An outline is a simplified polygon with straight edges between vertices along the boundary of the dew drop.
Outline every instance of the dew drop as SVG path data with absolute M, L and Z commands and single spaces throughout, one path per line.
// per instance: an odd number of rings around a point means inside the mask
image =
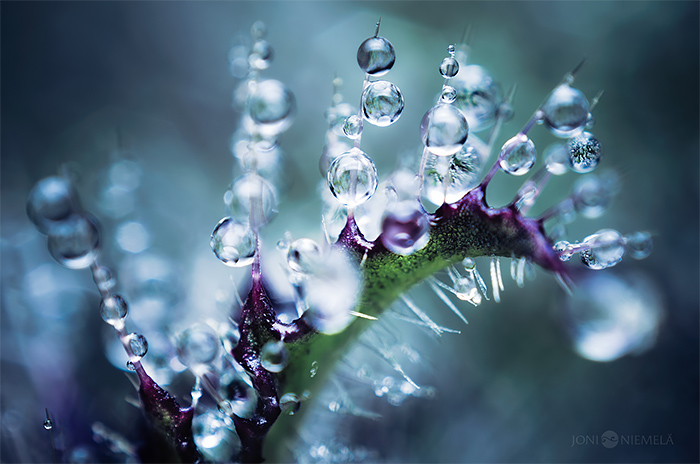
M 536 159 L 536 151 L 534 143 L 524 134 L 519 133 L 507 141 L 503 146 L 501 150 L 499 163 L 502 169 L 506 172 L 512 175 L 519 176 L 526 174 L 534 164 Z
M 357 148 L 353 148 L 335 159 L 330 165 L 327 176 L 328 184 L 333 195 L 343 204 L 349 207 L 357 206 L 367 201 L 375 193 L 378 183 L 378 175 L 375 164 L 364 152 Z
M 300 410 L 301 402 L 297 395 L 293 393 L 285 393 L 280 399 L 279 405 L 281 410 L 289 415 L 293 415 Z
M 311 365 L 310 373 L 310 377 L 313 378 L 318 373 L 318 369 L 319 365 L 318 361 L 313 361 Z
M 246 266 L 252 263 L 254 258 L 256 242 L 254 233 L 248 226 L 235 222 L 232 218 L 226 217 L 219 222 L 211 234 L 210 245 L 216 257 L 226 265 L 232 267 L 241 267 Z
M 454 44 L 450 44 L 447 49 L 449 55 L 453 57 L 456 52 L 456 49 Z
M 343 133 L 349 138 L 353 140 L 357 139 L 362 135 L 363 126 L 362 119 L 355 114 L 346 118 L 343 127 Z
M 218 335 L 209 326 L 201 324 L 196 324 L 184 331 L 177 339 L 176 350 L 177 356 L 180 362 L 189 367 L 194 368 L 209 364 L 215 360 L 219 352 L 219 347 L 220 341 Z
M 501 88 L 493 79 L 486 69 L 478 65 L 468 65 L 461 67 L 457 75 L 450 80 L 450 85 L 456 89 L 456 97 L 454 105 L 463 112 L 468 122 L 469 127 L 472 132 L 479 132 L 491 127 L 494 123 L 503 99 Z
M 293 242 L 290 247 L 287 256 L 287 261 L 290 268 L 295 272 L 303 274 L 309 274 L 318 268 L 321 258 L 321 250 L 318 244 L 313 240 L 306 238 L 301 238 Z
M 441 92 L 440 99 L 441 103 L 448 104 L 453 103 L 455 100 L 457 95 L 456 91 L 454 87 L 448 85 L 444 85 Z
M 75 214 L 53 226 L 50 232 L 48 243 L 49 250 L 53 258 L 60 264 L 71 269 L 80 269 L 88 267 L 93 263 L 99 250 L 100 236 L 95 220 L 83 214 Z
M 326 119 L 329 125 L 329 129 L 335 134 L 339 136 L 345 135 L 344 130 L 344 126 L 347 118 L 353 115 L 358 115 L 358 110 L 348 103 L 340 103 L 340 104 L 333 106 L 326 111 Z
M 135 371 L 136 369 L 136 368 L 135 364 L 131 361 L 130 360 L 126 362 L 126 366 L 128 370 Z
M 144 357 L 148 350 L 148 344 L 147 340 L 143 335 L 136 333 L 130 333 L 128 341 L 129 341 L 129 345 L 134 356 L 139 357 Z
M 568 158 L 572 170 L 578 173 L 587 173 L 593 171 L 596 167 L 601 159 L 602 153 L 601 147 L 599 142 L 590 132 L 585 132 L 572 138 L 568 142 Z
M 33 187 L 28 196 L 26 207 L 28 216 L 31 221 L 42 234 L 49 234 L 55 225 L 71 217 L 79 208 L 78 200 L 73 188 L 68 180 L 60 177 L 49 177 L 41 180 Z
M 392 83 L 387 81 L 380 80 L 371 83 L 364 89 L 361 100 L 364 119 L 375 126 L 384 127 L 391 125 L 398 120 L 401 115 L 404 108 L 404 99 L 398 87 Z
M 445 58 L 444 58 L 440 65 L 439 70 L 442 76 L 446 78 L 452 78 L 458 74 L 459 68 L 459 63 L 454 57 L 450 56 Z
M 93 278 L 99 290 L 104 292 L 108 291 L 114 287 L 116 283 L 111 270 L 107 267 L 103 266 L 98 266 L 95 270 L 93 274 Z
M 430 223 L 428 218 L 418 206 L 418 203 L 414 201 L 403 201 L 391 207 L 384 217 L 382 225 L 381 241 L 388 250 L 401 255 L 409 255 L 423 248 L 429 242 L 429 233 Z
M 573 248 L 569 242 L 564 240 L 562 240 L 554 244 L 553 250 L 558 254 L 560 260 L 565 262 L 570 260 L 573 254 Z
M 277 199 L 275 189 L 269 181 L 256 174 L 248 173 L 235 179 L 230 189 L 232 194 L 231 201 L 228 205 L 231 211 L 231 216 L 238 222 L 242 224 L 250 224 L 251 229 L 256 230 L 270 222 L 277 212 Z
M 476 268 L 476 264 L 473 258 L 466 257 L 462 262 L 462 267 L 467 271 L 472 271 Z
M 262 348 L 260 356 L 261 360 L 260 362 L 263 368 L 270 372 L 277 373 L 281 372 L 287 365 L 289 361 L 289 353 L 282 341 L 268 341 Z
M 609 229 L 604 229 L 585 238 L 583 244 L 589 245 L 590 249 L 581 252 L 581 261 L 588 267 L 595 270 L 605 269 L 613 266 L 620 262 L 625 252 L 625 246 L 624 239 L 617 230 Z
M 430 152 L 438 156 L 449 156 L 458 152 L 467 140 L 469 129 L 466 119 L 462 113 L 452 105 L 444 104 L 438 104 L 429 110 L 424 116 L 421 122 L 420 131 L 423 143 Z
M 633 258 L 639 260 L 647 258 L 651 254 L 653 247 L 653 243 L 651 235 L 647 232 L 643 231 L 639 231 L 631 234 L 626 237 L 626 245 L 627 253 Z
M 223 397 L 229 399 L 224 403 L 220 403 L 220 408 L 227 416 L 232 413 L 242 418 L 251 418 L 255 412 L 258 400 L 258 396 L 247 374 L 237 372 L 233 369 L 228 369 L 221 377 L 219 390 Z
M 107 323 L 113 326 L 121 324 L 126 317 L 128 312 L 128 304 L 120 295 L 112 294 L 103 299 L 100 304 L 100 313 L 103 320 Z
M 391 43 L 386 39 L 382 37 L 372 37 L 365 40 L 358 49 L 357 56 L 357 61 L 360 68 L 366 73 L 376 77 L 386 74 L 393 66 L 395 62 L 395 52 Z
M 567 138 L 580 134 L 583 130 L 588 119 L 589 111 L 589 104 L 586 98 L 581 91 L 571 87 L 567 84 L 561 84 L 553 90 L 544 104 L 541 108 L 544 113 L 544 123 L 552 133 L 558 137 Z
M 50 419 L 46 419 L 45 421 L 44 419 L 43 425 L 44 429 L 49 430 L 51 430 L 53 427 L 53 423 Z
M 249 131 L 250 133 L 258 132 L 267 136 L 274 136 L 288 129 L 292 125 L 296 107 L 294 96 L 285 85 L 278 81 L 269 79 L 257 83 L 251 90 L 247 99 L 247 104 L 250 120 L 253 124 Z

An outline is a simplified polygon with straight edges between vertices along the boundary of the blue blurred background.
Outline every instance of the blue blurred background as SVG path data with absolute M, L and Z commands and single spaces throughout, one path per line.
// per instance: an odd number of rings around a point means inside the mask
M 602 88 L 606 91 L 596 111 L 595 133 L 606 150 L 602 164 L 621 173 L 622 191 L 607 214 L 598 220 L 579 220 L 568 229 L 572 241 L 609 226 L 626 233 L 642 229 L 655 233 L 654 252 L 646 261 L 625 260 L 611 273 L 645 276 L 664 313 L 653 348 L 606 364 L 578 357 L 567 334 L 561 292 L 552 277 L 542 272 L 522 290 L 508 281 L 501 305 L 491 303 L 467 312 L 470 325 L 440 340 L 407 331 L 406 340 L 423 358 L 412 375 L 437 389 L 434 399 L 410 399 L 397 408 L 367 390 L 358 403 L 385 416 L 380 421 L 318 413 L 345 442 L 376 451 L 370 459 L 403 462 L 698 462 L 698 152 L 698 2 L 283 2 L 4 2 L 1 7 L 2 170 L 2 461 L 7 462 L 50 462 L 49 436 L 41 426 L 48 407 L 57 423 L 56 438 L 66 460 L 123 462 L 125 458 L 93 443 L 90 425 L 99 420 L 137 444 L 142 432 L 133 426 L 140 413 L 124 402 L 130 382 L 110 363 L 110 340 L 97 313 L 98 297 L 88 271 L 70 271 L 55 264 L 25 214 L 25 199 L 33 183 L 64 168 L 76 177 L 86 210 L 119 212 L 101 217 L 106 263 L 159 273 L 159 298 L 141 303 L 166 318 L 222 317 L 231 298 L 229 276 L 240 280 L 244 273 L 225 270 L 211 255 L 207 237 L 224 212 L 222 195 L 232 178 L 234 161 L 229 147 L 238 117 L 231 104 L 236 81 L 229 72 L 228 51 L 256 20 L 264 20 L 276 56 L 265 76 L 283 80 L 296 95 L 297 115 L 294 126 L 280 138 L 284 159 L 280 215 L 263 233 L 269 250 L 287 229 L 295 236 L 319 237 L 318 158 L 322 151 L 333 76 L 341 76 L 346 101 L 357 102 L 363 76 L 355 61 L 356 46 L 373 33 L 377 16 L 382 16 L 381 34 L 393 42 L 398 62 L 386 78 L 400 86 L 407 103 L 400 121 L 387 128 L 366 128 L 362 145 L 384 175 L 417 153 L 420 118 L 432 105 L 443 81 L 436 70 L 448 44 L 459 40 L 468 24 L 473 28 L 471 60 L 486 67 L 505 88 L 517 82 L 514 120 L 505 126 L 499 144 L 518 130 L 555 84 L 586 55 L 588 60 L 575 82 L 590 98 Z M 104 193 L 113 175 L 109 168 L 125 154 L 138 165 L 137 195 L 122 200 Z M 673 444 L 606 447 L 590 444 L 570 446 L 577 436 L 599 436 L 609 429 L 626 436 L 671 436 Z M 507 202 L 523 180 L 498 175 L 488 198 L 495 205 Z M 441 324 L 458 324 L 422 286 L 413 295 Z M 543 208 L 566 195 L 574 178 L 572 174 L 554 180 L 543 195 Z M 136 245 L 118 245 L 123 218 L 144 228 Z M 553 139 L 535 128 L 532 139 L 542 148 Z M 183 395 L 189 386 L 170 378 L 173 390 Z M 156 257 L 145 264 L 137 256 L 144 249 Z M 118 274 L 125 287 L 129 276 Z

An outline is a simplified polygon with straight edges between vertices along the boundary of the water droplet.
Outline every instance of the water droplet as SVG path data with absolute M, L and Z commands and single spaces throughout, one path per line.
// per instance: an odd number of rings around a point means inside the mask
M 77 197 L 69 181 L 60 177 L 49 177 L 41 180 L 33 187 L 28 196 L 26 208 L 28 216 L 31 221 L 42 234 L 49 234 L 54 226 L 67 219 L 80 208 Z
M 219 335 L 222 345 L 227 353 L 231 353 L 240 341 L 240 330 L 236 327 L 228 323 L 222 323 L 219 327 Z
M 130 221 L 128 222 L 124 222 L 117 227 L 115 234 L 115 239 L 120 248 L 125 251 L 131 253 L 139 253 L 150 247 L 150 235 L 144 226 L 140 222 Z
M 289 361 L 289 353 L 282 341 L 268 341 L 263 347 L 260 355 L 262 367 L 270 372 L 277 373 L 282 371 L 287 365 Z
M 556 243 L 553 248 L 555 252 L 559 255 L 559 259 L 562 261 L 569 261 L 571 258 L 574 252 L 573 248 L 569 242 L 564 240 L 561 240 Z
M 452 155 L 459 151 L 467 140 L 469 130 L 467 121 L 462 113 L 452 105 L 442 104 L 438 104 L 429 110 L 424 116 L 421 122 L 420 131 L 422 139 L 424 144 L 431 153 L 440 156 L 447 156 Z
M 198 451 L 203 454 L 207 462 L 226 462 L 230 457 L 239 454 L 241 447 L 241 441 L 234 429 L 229 426 L 226 419 L 222 419 L 222 417 L 214 411 L 208 411 L 201 414 L 196 414 L 192 422 L 192 432 L 194 441 Z
M 591 129 L 594 127 L 595 123 L 595 117 L 590 113 L 589 112 L 585 126 L 586 129 Z
M 136 333 L 131 333 L 128 337 L 129 345 L 134 356 L 139 357 L 144 357 L 148 350 L 148 344 L 147 340 L 143 335 Z
M 456 50 L 454 44 L 450 44 L 447 49 L 449 55 L 453 56 L 455 54 Z
M 108 291 L 113 288 L 116 284 L 116 280 L 114 278 L 110 269 L 104 266 L 98 266 L 93 273 L 93 278 L 98 288 L 102 291 Z
M 381 241 L 388 250 L 401 255 L 409 255 L 423 248 L 429 242 L 429 233 L 430 223 L 428 218 L 418 206 L 418 203 L 414 201 L 403 201 L 391 207 L 385 216 L 382 225 Z
M 573 199 L 576 211 L 586 218 L 593 219 L 600 217 L 605 211 L 609 205 L 611 200 L 611 194 L 600 179 L 594 175 L 588 175 L 577 180 L 573 188 Z
M 94 219 L 82 214 L 75 214 L 54 225 L 50 232 L 48 243 L 49 250 L 53 258 L 60 264 L 71 269 L 80 269 L 88 267 L 93 263 L 99 250 L 100 240 L 99 230 Z
M 365 40 L 358 49 L 357 56 L 357 61 L 360 68 L 366 73 L 376 77 L 386 74 L 393 66 L 395 62 L 395 52 L 391 43 L 386 39 L 382 37 L 372 37 Z
M 544 155 L 546 169 L 552 174 L 557 176 L 565 174 L 568 170 L 569 162 L 569 156 L 566 147 L 562 144 L 556 143 L 548 146 L 545 150 L 543 155 Z
M 126 362 L 126 366 L 128 370 L 135 371 L 136 369 L 136 368 L 135 364 L 131 361 L 130 360 Z
M 599 162 L 602 155 L 602 150 L 599 142 L 590 132 L 585 132 L 572 138 L 568 142 L 568 157 L 572 170 L 578 173 L 586 173 L 595 169 Z
M 301 402 L 297 395 L 293 393 L 285 393 L 280 399 L 280 409 L 290 415 L 294 415 L 300 408 Z
M 219 337 L 209 326 L 201 324 L 196 324 L 187 329 L 177 338 L 176 351 L 178 359 L 185 365 L 191 368 L 198 368 L 214 361 L 218 355 L 219 349 Z
M 114 326 L 122 323 L 128 312 L 128 304 L 120 295 L 112 294 L 103 299 L 100 304 L 100 313 L 103 320 L 107 323 Z
M 467 257 L 462 261 L 462 265 L 465 270 L 468 271 L 472 271 L 475 269 L 476 265 L 475 260 L 472 258 Z
M 321 257 L 321 250 L 318 244 L 313 240 L 306 238 L 301 238 L 293 242 L 290 247 L 287 256 L 287 261 L 290 268 L 295 272 L 303 274 L 309 274 L 318 268 Z
M 236 222 L 230 217 L 226 217 L 219 222 L 213 231 L 210 241 L 210 245 L 216 257 L 226 265 L 232 267 L 241 267 L 249 265 L 253 262 L 255 251 L 255 236 L 251 229 L 247 226 Z
M 47 430 L 51 430 L 53 427 L 53 423 L 50 419 L 46 419 L 43 423 L 43 427 Z
M 461 300 L 469 302 L 476 306 L 480 305 L 482 301 L 482 298 L 477 287 L 473 274 L 470 273 L 467 277 L 461 276 L 454 283 L 453 289 L 455 296 Z
M 465 114 L 471 132 L 479 132 L 492 126 L 495 120 L 503 99 L 501 88 L 493 79 L 486 69 L 478 65 L 461 66 L 457 75 L 450 80 L 450 85 L 456 89 L 457 94 L 454 105 Z
M 404 99 L 398 87 L 391 82 L 381 80 L 370 83 L 364 90 L 362 94 L 362 109 L 365 120 L 376 126 L 385 127 L 390 125 L 398 120 L 404 108 Z
M 310 373 L 310 377 L 313 378 L 317 374 L 318 370 L 319 364 L 317 361 L 313 361 L 311 365 Z
M 253 45 L 248 58 L 249 65 L 253 68 L 259 70 L 267 69 L 271 64 L 273 57 L 273 49 L 266 40 L 257 40 Z
M 296 106 L 294 96 L 280 81 L 270 79 L 256 83 L 250 91 L 247 100 L 247 105 L 252 127 L 247 128 L 251 134 L 258 132 L 267 136 L 274 136 L 288 129 L 293 121 Z
M 626 246 L 627 252 L 632 258 L 640 260 L 646 258 L 651 254 L 653 246 L 652 236 L 647 232 L 643 231 L 639 231 L 631 234 L 626 237 Z
M 508 173 L 516 176 L 520 176 L 526 174 L 534 164 L 536 159 L 536 151 L 534 143 L 524 134 L 519 133 L 507 141 L 502 147 L 500 157 L 500 165 L 503 170 Z
M 448 104 L 453 103 L 456 98 L 456 91 L 453 87 L 448 85 L 444 85 L 442 89 L 440 99 L 441 103 Z
M 353 207 L 361 204 L 368 200 L 375 192 L 378 184 L 378 174 L 374 162 L 363 152 L 357 148 L 353 148 L 335 159 L 330 165 L 327 176 L 328 184 L 333 195 L 343 204 L 349 207 Z
M 451 157 L 436 156 L 430 153 L 426 154 L 425 167 L 423 178 L 423 186 L 422 195 L 435 205 L 440 206 L 443 202 L 452 203 L 462 198 L 465 193 L 477 185 L 480 180 L 485 158 L 467 141 L 463 147 Z
M 230 189 L 232 193 L 231 201 L 228 205 L 231 211 L 231 216 L 238 222 L 242 224 L 250 224 L 251 229 L 256 230 L 268 223 L 274 217 L 277 212 L 277 201 L 275 189 L 269 181 L 256 174 L 248 173 L 235 179 Z
M 587 121 L 589 112 L 589 104 L 586 98 L 581 91 L 571 87 L 567 84 L 561 84 L 553 90 L 542 107 L 544 114 L 544 123 L 554 135 L 564 138 L 568 138 L 580 134 L 583 130 Z
M 226 415 L 224 416 L 229 416 L 234 413 L 232 405 L 230 401 L 226 400 L 223 400 L 218 403 L 218 409 L 220 413 Z
M 583 244 L 589 245 L 590 249 L 581 252 L 581 259 L 584 264 L 590 268 L 595 270 L 599 270 L 611 267 L 620 262 L 625 252 L 625 244 L 624 239 L 617 230 L 609 229 L 604 229 L 585 238 Z
M 326 119 L 329 125 L 329 129 L 335 134 L 339 136 L 345 135 L 344 130 L 344 126 L 346 119 L 350 116 L 358 114 L 358 110 L 348 103 L 341 103 L 331 107 L 326 111 Z
M 440 65 L 439 70 L 442 76 L 449 79 L 454 77 L 458 73 L 459 69 L 459 64 L 455 58 L 451 56 L 444 58 Z
M 363 128 L 363 124 L 362 120 L 358 115 L 354 114 L 346 118 L 345 122 L 343 126 L 343 133 L 350 139 L 354 140 L 360 137 L 362 133 Z

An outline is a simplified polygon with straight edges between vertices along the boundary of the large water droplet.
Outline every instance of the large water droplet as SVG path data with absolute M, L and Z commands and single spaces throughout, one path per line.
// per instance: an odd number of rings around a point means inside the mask
M 29 218 L 41 233 L 45 234 L 49 234 L 54 226 L 62 221 L 67 219 L 80 208 L 77 197 L 69 181 L 60 177 L 49 177 L 41 180 L 35 185 L 28 195 L 26 209 Z
M 595 270 L 599 270 L 614 266 L 620 261 L 625 253 L 625 242 L 620 233 L 612 229 L 604 229 L 585 238 L 583 244 L 589 245 L 590 249 L 581 252 L 581 259 L 584 264 L 590 268 Z
M 450 85 L 455 88 L 456 92 L 455 106 L 464 113 L 472 132 L 479 132 L 492 126 L 495 121 L 499 107 L 503 101 L 502 93 L 500 87 L 493 79 L 486 69 L 478 65 L 468 65 L 461 67 L 457 75 L 450 80 Z
M 103 299 L 100 304 L 100 313 L 103 320 L 110 325 L 115 326 L 123 323 L 124 318 L 126 318 L 128 311 L 128 304 L 120 295 L 112 294 Z
M 229 267 L 241 267 L 249 265 L 253 262 L 255 251 L 255 236 L 251 229 L 247 226 L 236 222 L 230 217 L 226 217 L 219 222 L 213 231 L 210 241 L 210 245 L 216 257 Z
M 231 193 L 229 206 L 231 211 L 231 216 L 238 222 L 242 224 L 249 224 L 254 231 L 266 224 L 274 217 L 277 212 L 277 201 L 275 189 L 269 181 L 256 174 L 248 173 L 235 179 L 230 189 Z
M 382 37 L 372 37 L 365 40 L 358 49 L 357 56 L 357 61 L 360 68 L 366 73 L 376 77 L 386 74 L 393 66 L 395 62 L 395 52 L 391 43 L 386 39 Z
M 503 170 L 508 173 L 517 176 L 526 174 L 534 164 L 536 159 L 536 151 L 534 143 L 524 134 L 519 133 L 507 141 L 502 147 L 500 157 L 500 165 Z
M 267 136 L 274 136 L 284 131 L 290 127 L 293 121 L 296 106 L 294 96 L 280 81 L 268 79 L 255 84 L 250 90 L 247 102 L 250 119 L 253 124 L 249 131 L 250 133 L 258 132 Z
M 586 173 L 595 169 L 599 162 L 602 155 L 602 150 L 599 142 L 590 132 L 583 132 L 582 134 L 572 137 L 568 142 L 568 157 L 572 170 L 578 173 Z
M 306 238 L 301 238 L 292 243 L 287 254 L 287 261 L 290 268 L 297 273 L 306 274 L 312 273 L 319 265 L 321 258 L 321 250 L 318 244 L 313 240 Z
M 176 351 L 178 359 L 185 365 L 195 369 L 210 363 L 216 359 L 219 351 L 219 337 L 209 326 L 201 324 L 197 324 L 185 330 L 177 339 Z
M 364 90 L 361 97 L 363 114 L 365 119 L 370 123 L 376 126 L 383 127 L 390 125 L 398 120 L 404 108 L 404 99 L 398 87 L 391 82 L 381 80 L 370 83 Z
M 343 204 L 349 207 L 353 207 L 361 204 L 368 200 L 375 192 L 378 184 L 378 174 L 374 162 L 363 152 L 357 148 L 353 148 L 335 159 L 330 165 L 327 176 L 329 187 L 334 196 Z
M 452 105 L 444 104 L 438 104 L 429 110 L 424 116 L 421 122 L 420 131 L 422 139 L 424 144 L 431 153 L 440 156 L 448 156 L 454 154 L 460 150 L 466 141 L 468 136 L 469 130 L 467 121 L 463 114 Z
M 587 122 L 589 111 L 589 104 L 586 98 L 581 91 L 571 87 L 567 84 L 562 84 L 555 88 L 541 108 L 544 113 L 544 123 L 554 135 L 564 138 L 568 138 L 580 134 L 583 130 Z
M 425 214 L 418 206 L 417 201 L 404 201 L 392 206 L 385 216 L 382 225 L 381 241 L 388 250 L 401 255 L 408 255 L 423 248 L 429 242 L 429 233 L 430 223 L 428 218 Z
M 263 347 L 260 355 L 261 361 L 260 361 L 263 368 L 270 372 L 277 373 L 282 371 L 287 365 L 289 361 L 289 353 L 285 346 L 284 342 L 280 341 L 268 341 Z
M 48 247 L 51 254 L 58 263 L 70 269 L 80 269 L 88 267 L 93 263 L 99 250 L 100 236 L 95 220 L 83 214 L 75 214 L 55 225 L 51 229 L 48 242 Z
M 129 345 L 134 355 L 139 358 L 145 356 L 148 350 L 148 344 L 147 340 L 143 335 L 136 333 L 131 333 L 128 337 Z

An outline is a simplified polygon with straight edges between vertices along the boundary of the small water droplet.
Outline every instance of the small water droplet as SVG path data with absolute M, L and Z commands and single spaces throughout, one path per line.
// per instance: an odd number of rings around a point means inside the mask
M 353 207 L 361 204 L 368 200 L 375 192 L 378 184 L 378 175 L 375 164 L 364 152 L 357 148 L 353 148 L 335 159 L 330 165 L 327 176 L 328 184 L 333 195 L 343 204 L 349 207 Z
M 129 336 L 129 345 L 134 355 L 139 358 L 145 356 L 148 350 L 148 344 L 147 340 L 143 335 L 136 333 L 131 333 Z
M 361 96 L 363 116 L 370 123 L 379 127 L 385 127 L 390 125 L 397 121 L 401 115 L 404 108 L 404 99 L 398 87 L 391 82 L 379 80 L 370 83 L 364 90 Z
M 586 218 L 593 219 L 600 217 L 605 211 L 609 205 L 611 200 L 611 193 L 597 176 L 592 174 L 587 176 L 582 177 L 575 182 L 573 189 L 573 200 L 576 211 Z
M 562 261 L 569 261 L 573 254 L 573 248 L 569 242 L 565 240 L 561 240 L 555 244 L 553 248 L 555 252 L 559 255 L 559 259 Z
M 501 107 L 503 111 L 508 110 L 512 112 L 512 108 L 502 107 L 503 99 L 501 88 L 493 79 L 486 69 L 478 65 L 467 65 L 461 67 L 457 75 L 450 80 L 450 85 L 456 89 L 457 94 L 454 104 L 465 115 L 471 132 L 480 132 L 492 126 Z M 504 114 L 504 119 L 508 120 L 508 116 Z
M 289 353 L 282 341 L 268 341 L 263 347 L 261 351 L 260 358 L 261 358 L 260 362 L 263 368 L 270 372 L 277 373 L 282 371 L 287 365 L 289 361 Z
M 454 87 L 448 85 L 444 85 L 441 92 L 440 100 L 442 103 L 449 104 L 455 101 L 457 95 L 456 91 Z
M 239 224 L 249 224 L 252 229 L 256 230 L 271 221 L 277 212 L 277 202 L 276 191 L 272 184 L 261 176 L 253 173 L 249 173 L 239 177 L 233 181 L 230 189 L 232 193 L 231 201 L 228 205 L 231 211 L 231 215 Z
M 269 79 L 256 83 L 250 90 L 247 100 L 247 105 L 249 116 L 249 121 L 244 120 L 244 124 L 248 123 L 250 133 L 258 132 L 266 136 L 274 136 L 288 129 L 293 122 L 296 106 L 294 95 L 289 91 L 285 85 L 276 80 Z
M 51 430 L 53 427 L 53 423 L 50 419 L 46 419 L 43 423 L 43 427 L 47 430 Z
M 568 172 L 569 160 L 567 149 L 563 144 L 557 143 L 549 145 L 545 150 L 544 153 L 545 164 L 547 171 L 554 175 L 560 176 Z
M 297 395 L 293 393 L 287 393 L 280 398 L 280 409 L 290 415 L 294 415 L 300 408 L 301 402 Z
M 572 170 L 578 173 L 587 173 L 594 170 L 598 164 L 602 156 L 601 146 L 598 140 L 589 132 L 585 132 L 572 138 L 568 141 L 568 157 L 570 164 Z
M 353 140 L 357 139 L 362 135 L 363 126 L 362 119 L 358 115 L 354 114 L 347 117 L 344 123 L 343 128 L 343 133 L 349 138 Z
M 113 326 L 123 323 L 124 318 L 127 316 L 128 310 L 128 304 L 120 295 L 112 294 L 103 299 L 100 304 L 100 313 L 103 320 L 107 323 Z
M 273 57 L 273 49 L 266 40 L 257 40 L 253 45 L 248 58 L 249 65 L 253 68 L 259 70 L 267 69 L 271 64 Z
M 110 290 L 116 285 L 116 281 L 113 276 L 112 271 L 108 268 L 104 266 L 101 266 L 96 268 L 93 274 L 93 279 L 100 290 L 105 292 Z
M 137 370 L 135 364 L 131 361 L 127 361 L 126 364 L 127 369 L 133 371 Z
M 52 228 L 62 221 L 67 219 L 79 209 L 78 199 L 70 183 L 67 179 L 60 177 L 49 177 L 41 180 L 33 187 L 28 196 L 26 208 L 29 218 L 41 233 L 45 234 L 49 234 Z
M 318 370 L 319 364 L 317 361 L 313 361 L 311 365 L 310 373 L 310 377 L 313 378 L 317 374 Z
M 581 261 L 588 267 L 595 270 L 605 269 L 613 266 L 620 262 L 625 252 L 624 240 L 620 233 L 612 229 L 604 229 L 585 238 L 583 244 L 589 245 L 590 249 L 581 252 Z
M 386 74 L 393 66 L 395 62 L 395 52 L 391 43 L 386 39 L 382 37 L 372 37 L 365 40 L 358 49 L 357 56 L 357 61 L 360 68 L 366 73 L 376 77 Z
M 187 329 L 177 338 L 176 351 L 178 359 L 185 365 L 192 368 L 196 368 L 210 363 L 216 359 L 219 351 L 219 338 L 212 328 L 203 324 L 196 324 Z
M 446 78 L 452 78 L 458 74 L 459 68 L 459 64 L 453 56 L 448 57 L 444 58 L 440 65 L 439 70 L 442 76 Z
M 518 176 L 526 174 L 531 169 L 535 162 L 536 158 L 536 151 L 534 143 L 525 134 L 519 133 L 507 141 L 502 147 L 499 162 L 502 169 L 506 172 L 512 175 Z
M 462 261 L 462 265 L 466 271 L 472 271 L 476 268 L 476 264 L 473 258 L 467 257 Z
M 450 44 L 447 48 L 447 50 L 448 54 L 452 56 L 455 54 L 456 50 L 455 46 L 454 44 Z
M 219 222 L 211 234 L 210 245 L 216 257 L 226 265 L 232 267 L 241 267 L 249 265 L 253 262 L 255 251 L 255 236 L 252 230 L 246 225 L 240 224 L 236 222 L 230 217 L 226 217 Z

